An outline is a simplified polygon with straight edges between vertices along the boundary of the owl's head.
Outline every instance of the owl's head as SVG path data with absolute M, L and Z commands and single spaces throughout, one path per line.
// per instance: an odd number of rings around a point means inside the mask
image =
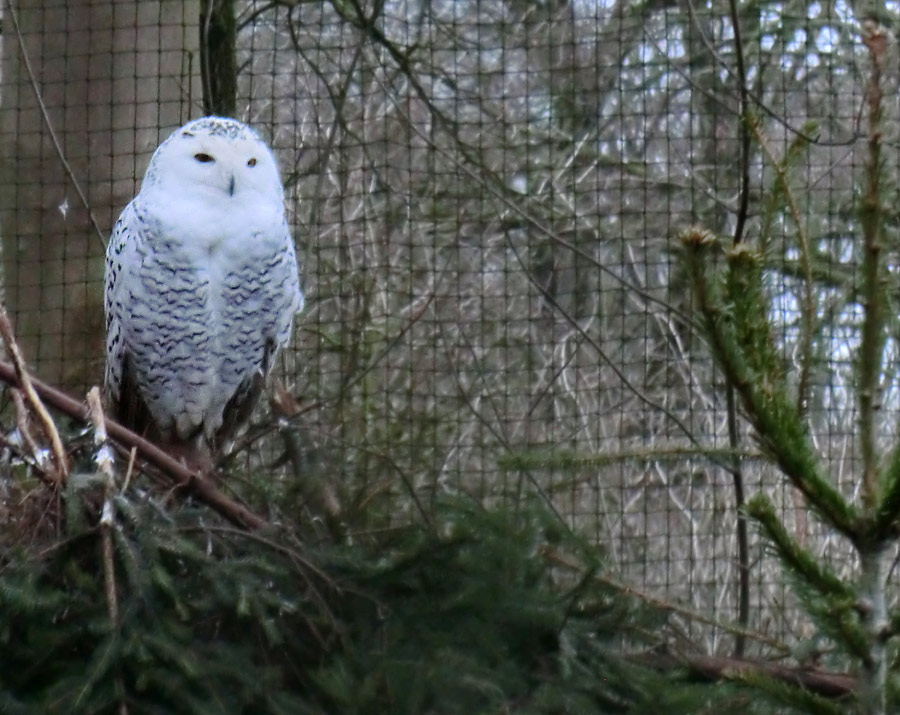
M 183 200 L 198 199 L 206 201 L 255 200 L 283 201 L 283 192 L 276 163 L 272 153 L 255 131 L 238 121 L 228 118 L 211 116 L 192 121 L 172 133 L 154 152 L 142 184 L 142 193 L 163 189 L 168 196 L 177 196 Z

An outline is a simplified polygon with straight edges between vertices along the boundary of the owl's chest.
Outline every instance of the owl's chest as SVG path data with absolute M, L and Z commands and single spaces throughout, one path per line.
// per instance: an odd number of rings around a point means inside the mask
M 167 260 L 197 272 L 198 277 L 207 276 L 212 279 L 219 279 L 236 267 L 264 260 L 274 250 L 269 237 L 277 235 L 277 226 L 282 218 L 263 211 L 251 211 L 238 206 L 215 210 L 201 205 L 189 210 L 174 210 L 167 216 L 161 217 L 154 246 L 157 259 L 164 264 Z
M 176 205 L 160 217 L 160 235 L 192 256 L 212 256 L 222 253 L 235 253 L 244 250 L 250 242 L 253 235 L 262 229 L 265 224 L 267 217 L 235 202 L 232 206 L 228 202 L 216 207 L 198 202 L 193 202 L 182 206 Z
M 139 280 L 134 283 L 133 301 L 141 306 L 139 311 L 149 311 L 148 318 L 154 314 L 178 316 L 179 324 L 186 326 L 182 349 L 191 352 L 219 354 L 232 335 L 245 327 L 246 322 L 258 309 L 263 288 L 260 284 L 259 260 L 250 253 L 241 254 L 233 235 L 211 241 L 204 244 L 194 241 L 187 245 L 171 240 L 160 246 L 158 251 L 150 251 L 141 265 Z
M 259 267 L 265 263 L 264 257 L 260 254 L 258 242 L 249 234 L 239 235 L 233 232 L 225 235 L 209 235 L 205 241 L 194 241 L 174 248 L 170 254 L 157 256 L 159 264 L 164 269 L 180 276 L 189 287 L 187 294 L 214 313 L 219 313 L 235 295 L 253 289 L 259 273 Z
M 212 319 L 229 311 L 235 304 L 250 305 L 260 290 L 260 278 L 279 249 L 277 236 L 284 236 L 282 207 L 273 205 L 270 209 L 265 203 L 238 201 L 217 202 L 175 199 L 164 207 L 157 204 L 145 212 L 153 227 L 148 233 L 149 239 L 142 261 L 142 284 L 149 292 L 162 291 L 158 298 L 168 304 L 184 303 L 183 308 L 207 315 Z

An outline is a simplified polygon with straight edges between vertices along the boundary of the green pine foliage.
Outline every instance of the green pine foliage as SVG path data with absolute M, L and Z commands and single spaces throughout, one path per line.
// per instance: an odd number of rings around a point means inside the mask
M 735 688 L 684 682 L 679 674 L 663 674 L 641 664 L 637 656 L 655 644 L 666 617 L 605 584 L 596 550 L 572 534 L 544 509 L 486 510 L 466 499 L 438 501 L 429 523 L 387 530 L 375 536 L 302 545 L 296 524 L 253 534 L 225 525 L 203 508 L 189 504 L 164 505 L 140 491 L 116 497 L 112 536 L 118 621 L 112 624 L 105 585 L 101 529 L 91 515 L 98 489 L 87 480 L 63 493 L 68 529 L 58 538 L 8 549 L 0 562 L 0 713 L 113 713 L 215 713 L 694 713 L 726 701 L 733 712 L 752 712 L 752 701 Z
M 318 613 L 305 602 L 310 590 L 296 588 L 303 575 L 288 566 L 285 558 L 253 548 L 241 534 L 213 535 L 200 525 L 202 516 L 189 510 L 172 520 L 148 507 L 137 509 L 120 498 L 117 504 L 122 521 L 115 533 L 120 611 L 118 627 L 111 627 L 105 597 L 98 531 L 83 531 L 45 549 L 46 554 L 23 554 L 8 560 L 0 576 L 0 656 L 1 712 L 112 712 L 124 701 L 131 712 L 231 713 L 236 712 L 296 713 L 299 700 L 288 695 L 287 668 L 317 654 L 307 644 L 315 624 L 304 620 Z M 290 648 L 280 653 L 287 625 L 296 631 Z
M 765 700 L 766 705 L 772 708 L 771 712 L 781 712 L 804 713 L 808 715 L 848 715 L 847 703 L 831 701 L 808 691 L 764 676 L 760 674 L 746 675 L 742 678 L 743 682 L 759 693 Z
M 684 262 L 692 283 L 697 319 L 717 365 L 738 397 L 762 451 L 792 484 L 825 527 L 842 535 L 855 553 L 858 568 L 854 579 L 841 578 L 789 531 L 763 493 L 747 502 L 746 514 L 754 519 L 817 630 L 815 637 L 829 640 L 830 663 L 855 673 L 852 695 L 844 705 L 851 711 L 879 715 L 897 711 L 897 611 L 890 579 L 895 567 L 900 504 L 900 448 L 883 449 L 897 437 L 882 411 L 886 393 L 895 380 L 897 370 L 891 363 L 890 341 L 896 339 L 891 295 L 897 292 L 889 269 L 895 257 L 887 223 L 896 180 L 884 158 L 887 97 L 893 96 L 890 83 L 885 82 L 890 32 L 868 19 L 860 25 L 860 38 L 870 57 L 864 92 L 866 141 L 857 208 L 859 237 L 852 261 L 856 277 L 845 286 L 856 294 L 862 315 L 856 326 L 859 343 L 853 346 L 855 378 L 849 398 L 857 431 L 854 448 L 858 451 L 858 493 L 850 497 L 840 490 L 817 443 L 807 411 L 814 365 L 834 345 L 815 337 L 825 317 L 815 299 L 822 292 L 813 269 L 819 237 L 813 236 L 789 180 L 789 165 L 801 156 L 805 141 L 793 143 L 783 161 L 776 160 L 759 124 L 752 123 L 759 145 L 775 172 L 775 185 L 762 207 L 771 214 L 761 222 L 762 232 L 755 237 L 736 232 L 724 268 L 715 260 L 723 250 L 715 236 L 697 228 L 682 234 Z M 771 245 L 771 227 L 789 216 L 797 232 L 788 245 L 799 257 L 798 340 L 793 350 L 797 379 L 786 380 L 786 347 L 774 339 L 775 324 L 769 314 L 774 299 L 766 286 L 766 255 Z M 811 712 L 834 712 L 832 704 L 754 674 L 744 680 L 783 703 Z
M 798 544 L 789 534 L 779 519 L 771 502 L 763 494 L 757 494 L 747 503 L 747 512 L 759 525 L 772 551 L 785 565 L 784 572 L 791 582 L 807 613 L 817 625 L 821 633 L 840 645 L 842 654 L 848 653 L 862 661 L 868 657 L 866 638 L 861 626 L 857 605 L 858 596 L 853 587 L 839 577 L 824 563 Z

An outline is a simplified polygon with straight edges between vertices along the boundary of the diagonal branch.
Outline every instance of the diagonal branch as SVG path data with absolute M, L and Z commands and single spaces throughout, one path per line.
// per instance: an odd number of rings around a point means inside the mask
M 218 490 L 210 478 L 193 472 L 160 448 L 114 421 L 106 419 L 105 424 L 108 436 L 124 448 L 135 448 L 142 458 L 160 470 L 172 484 L 178 487 L 190 490 L 195 496 L 230 522 L 247 529 L 257 529 L 267 523 L 265 519 Z M 84 403 L 37 379 L 31 377 L 31 383 L 36 393 L 49 405 L 75 419 L 85 423 L 91 422 L 90 411 Z M 13 385 L 19 385 L 16 369 L 8 363 L 0 361 L 0 381 Z
M 665 671 L 685 669 L 690 673 L 714 681 L 743 681 L 755 677 L 763 676 L 783 684 L 799 687 L 827 698 L 844 698 L 854 693 L 858 680 L 854 674 L 828 671 L 814 667 L 794 666 L 772 662 L 708 655 L 647 653 L 631 657 L 635 661 Z
M 40 399 L 33 386 L 33 380 L 28 373 L 24 360 L 15 339 L 12 327 L 4 305 L 0 304 L 0 335 L 6 347 L 7 352 L 14 365 L 15 381 L 9 383 L 21 388 L 39 419 L 46 437 L 50 441 L 52 453 L 56 464 L 51 478 L 60 485 L 64 482 L 68 473 L 68 461 L 55 425 L 52 419 Z

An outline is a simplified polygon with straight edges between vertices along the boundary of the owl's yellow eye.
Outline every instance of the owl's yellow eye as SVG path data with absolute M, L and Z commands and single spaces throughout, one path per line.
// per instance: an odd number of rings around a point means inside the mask
M 247 162 L 247 166 L 252 167 L 256 166 L 257 162 L 257 158 L 252 158 Z
M 198 153 L 193 156 L 199 162 L 204 163 L 215 162 L 214 158 L 208 154 L 204 153 Z

